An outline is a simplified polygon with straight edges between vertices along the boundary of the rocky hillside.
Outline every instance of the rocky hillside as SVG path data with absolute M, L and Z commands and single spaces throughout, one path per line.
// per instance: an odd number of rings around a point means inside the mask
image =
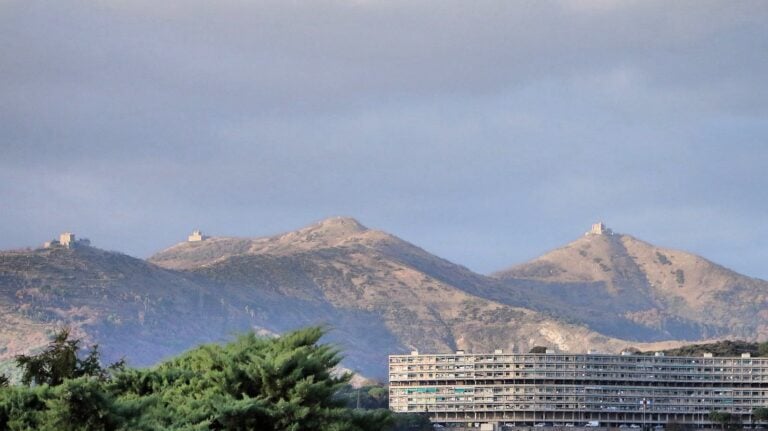
M 297 231 L 271 237 L 248 240 L 233 238 L 213 238 L 200 242 L 178 244 L 150 258 L 152 263 L 214 281 L 238 291 L 240 301 L 259 314 L 264 308 L 250 296 L 262 291 L 300 303 L 285 314 L 302 317 L 302 321 L 312 322 L 304 311 L 323 308 L 350 316 L 344 325 L 330 319 L 325 320 L 344 335 L 339 338 L 353 365 L 359 369 L 370 369 L 369 361 L 381 362 L 387 353 L 419 349 L 423 351 L 490 350 L 497 348 L 526 351 L 534 345 L 548 345 L 571 351 L 582 351 L 588 348 L 616 351 L 627 346 L 627 341 L 605 336 L 582 325 L 565 322 L 553 316 L 523 307 L 526 298 L 517 298 L 514 304 L 498 302 L 477 293 L 504 286 L 496 280 L 474 273 L 463 267 L 439 258 L 390 234 L 366 228 L 351 218 L 331 218 Z
M 58 247 L 49 249 L 0 253 L 0 361 L 45 345 L 54 327 L 71 326 L 75 334 L 89 343 L 96 342 L 102 345 L 106 358 L 113 360 L 125 354 L 133 365 L 147 365 L 199 342 L 221 340 L 239 313 L 222 304 L 220 294 L 205 284 L 129 256 L 88 247 L 69 248 Z
M 755 340 L 768 338 L 768 282 L 744 276 L 693 254 L 654 246 L 628 235 L 608 233 L 602 235 L 588 234 L 567 245 L 531 261 L 494 274 L 517 298 L 521 295 L 539 301 L 529 306 L 541 310 L 546 309 L 587 325 L 594 329 L 613 336 L 646 340 L 671 339 L 699 340 L 710 338 L 736 338 Z M 503 293 L 489 292 L 488 296 L 503 300 Z
M 0 253 L 0 361 L 44 344 L 55 326 L 72 325 L 77 334 L 102 345 L 109 360 L 125 353 L 133 365 L 149 364 L 203 342 L 228 339 L 237 331 L 256 330 L 268 334 L 319 323 L 331 327 L 329 339 L 346 352 L 345 365 L 368 376 L 384 377 L 387 354 L 414 350 L 441 352 L 457 349 L 484 351 L 500 348 L 510 351 L 527 351 L 536 344 L 575 352 L 596 349 L 613 353 L 630 346 L 645 350 L 677 347 L 681 340 L 702 340 L 716 337 L 765 338 L 765 282 L 744 277 L 692 255 L 660 249 L 625 235 L 589 235 L 538 259 L 488 277 L 435 256 L 418 247 L 382 231 L 368 229 L 353 219 L 336 217 L 287 233 L 261 239 L 216 237 L 174 245 L 146 261 L 89 247 L 39 249 L 32 251 Z

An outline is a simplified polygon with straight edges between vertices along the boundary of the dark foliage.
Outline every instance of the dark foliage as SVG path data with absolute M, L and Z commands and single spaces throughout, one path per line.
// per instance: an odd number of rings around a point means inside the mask
M 674 272 L 676 279 L 677 283 L 682 285 L 683 284 L 685 283 L 685 275 L 683 270 L 682 269 L 678 269 Z
M 673 349 L 665 350 L 664 353 L 668 356 L 701 356 L 705 353 L 712 353 L 715 357 L 724 356 L 738 356 L 744 353 L 749 353 L 754 357 L 763 357 L 768 356 L 768 342 L 758 343 L 753 343 L 737 340 L 733 341 L 729 340 L 719 341 L 719 342 L 703 344 L 692 344 Z M 643 352 L 643 354 L 653 354 L 653 352 Z
M 752 414 L 755 421 L 760 422 L 768 421 L 768 407 L 758 407 L 753 410 Z
M 433 427 L 427 414 L 393 414 L 394 422 L 390 430 L 393 431 L 432 431 Z
M 727 412 L 711 411 L 709 415 L 710 420 L 721 425 L 721 430 L 732 430 L 741 429 L 741 421 L 739 416 Z
M 672 420 L 670 420 L 670 421 L 666 423 L 665 428 L 664 426 L 665 431 L 688 431 L 693 429 L 692 425 L 687 424 L 683 424 L 679 422 Z
M 388 410 L 359 410 L 346 407 L 344 398 L 338 396 L 339 391 L 348 386 L 350 374 L 337 375 L 333 371 L 341 358 L 336 348 L 318 342 L 323 333 L 321 328 L 309 328 L 272 339 L 261 339 L 250 333 L 225 346 L 205 345 L 164 363 L 153 369 L 122 369 L 103 379 L 97 352 L 73 361 L 71 353 L 77 351 L 77 343 L 64 336 L 58 337 L 44 354 L 47 362 L 34 357 L 23 363 L 33 364 L 27 381 L 38 383 L 31 387 L 9 387 L 0 392 L 0 429 L 85 430 L 218 430 L 352 431 L 381 430 L 397 425 Z
M 672 264 L 667 257 L 667 256 L 657 251 L 656 254 L 657 258 L 659 263 L 663 265 L 670 265 Z
M 338 392 L 337 396 L 344 401 L 345 405 L 350 408 L 375 409 L 384 409 L 388 408 L 388 388 L 383 385 L 379 385 L 372 384 L 356 388 L 350 385 L 343 388 Z
M 70 330 L 65 328 L 56 333 L 53 340 L 44 351 L 36 355 L 20 355 L 16 357 L 16 363 L 22 371 L 22 383 L 27 385 L 32 384 L 40 385 L 45 384 L 52 386 L 60 385 L 67 379 L 72 379 L 85 376 L 96 377 L 100 379 L 107 379 L 110 373 L 123 368 L 125 364 L 122 360 L 105 367 L 101 365 L 98 345 L 93 345 L 83 358 L 78 355 L 80 340 L 70 340 Z

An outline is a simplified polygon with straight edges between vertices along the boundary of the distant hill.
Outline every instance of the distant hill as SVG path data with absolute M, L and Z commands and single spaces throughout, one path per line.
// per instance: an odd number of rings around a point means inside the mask
M 584 323 L 593 329 L 613 336 L 647 341 L 666 339 L 698 340 L 718 338 L 737 338 L 749 340 L 768 339 L 768 282 L 742 275 L 693 254 L 654 246 L 628 235 L 610 233 L 601 235 L 589 234 L 533 260 L 493 274 L 495 278 L 503 282 L 514 295 L 529 298 L 529 307 L 540 310 L 548 310 L 567 319 Z M 491 291 L 487 296 L 506 302 L 502 293 Z
M 219 294 L 208 285 L 132 257 L 91 247 L 66 248 L 58 247 L 22 252 L 5 252 L 0 254 L 0 360 L 46 344 L 53 327 L 70 325 L 76 335 L 84 337 L 86 342 L 101 343 L 106 358 L 113 360 L 123 355 L 128 356 L 134 365 L 147 365 L 199 342 L 221 340 L 228 329 L 232 311 L 221 304 Z M 201 314 L 206 316 L 204 321 L 198 318 Z
M 354 368 L 373 371 L 380 376 L 386 354 L 418 349 L 423 351 L 482 350 L 504 349 L 525 351 L 537 344 L 553 345 L 564 350 L 579 351 L 590 347 L 617 350 L 625 346 L 625 342 L 520 306 L 499 303 L 470 293 L 496 281 L 435 256 L 390 234 L 366 228 L 354 219 L 339 217 L 325 220 L 297 231 L 271 237 L 246 240 L 239 238 L 212 238 L 206 241 L 180 243 L 151 257 L 149 262 L 209 279 L 238 291 L 242 302 L 257 310 L 260 305 L 248 295 L 266 291 L 292 301 L 301 301 L 301 307 L 294 307 L 285 314 L 299 316 L 311 309 L 335 310 L 348 318 L 344 325 L 337 322 L 341 314 L 327 321 L 341 334 L 342 344 Z
M 298 230 L 264 238 L 211 237 L 201 241 L 180 243 L 161 251 L 146 261 L 90 247 L 44 249 L 0 254 L 0 361 L 45 344 L 54 326 L 73 325 L 76 335 L 101 344 L 109 361 L 125 354 L 133 365 L 146 365 L 204 342 L 229 339 L 235 332 L 255 330 L 268 335 L 314 324 L 325 324 L 332 329 L 327 339 L 345 351 L 344 365 L 367 376 L 384 378 L 387 354 L 411 351 L 444 352 L 459 349 L 478 352 L 499 349 L 524 352 L 537 345 L 551 346 L 563 351 L 583 352 L 590 348 L 613 353 L 632 346 L 645 351 L 681 346 L 683 339 L 700 341 L 731 336 L 752 340 L 765 338 L 765 282 L 741 276 L 697 257 L 680 252 L 657 248 L 625 235 L 590 235 L 533 261 L 490 276 L 481 275 L 436 256 L 391 234 L 367 228 L 352 218 L 333 217 Z
M 666 356 L 685 356 L 692 357 L 701 356 L 706 353 L 711 353 L 714 357 L 739 356 L 747 352 L 753 357 L 764 357 L 768 356 L 768 341 L 763 343 L 727 340 L 724 340 L 713 343 L 697 344 L 685 345 L 677 348 L 662 350 Z M 651 354 L 656 352 L 645 352 L 645 354 Z

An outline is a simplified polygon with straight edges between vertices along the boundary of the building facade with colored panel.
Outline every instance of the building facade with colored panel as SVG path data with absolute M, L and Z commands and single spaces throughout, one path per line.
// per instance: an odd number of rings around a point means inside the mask
M 651 356 L 635 354 L 610 355 L 602 354 L 506 354 L 499 351 L 493 354 L 432 354 L 390 355 L 389 360 L 390 409 L 395 412 L 428 413 L 433 422 L 443 424 L 484 424 L 526 426 L 595 426 L 647 428 L 672 422 L 710 427 L 709 411 L 731 412 L 746 424 L 751 424 L 751 414 L 756 407 L 768 407 L 768 358 L 736 357 L 691 357 Z

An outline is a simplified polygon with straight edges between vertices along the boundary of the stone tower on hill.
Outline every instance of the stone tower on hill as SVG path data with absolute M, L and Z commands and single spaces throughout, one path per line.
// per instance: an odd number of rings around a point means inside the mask
M 188 242 L 198 242 L 203 241 L 208 238 L 207 236 L 203 235 L 201 231 L 197 229 L 192 232 L 192 233 L 188 238 Z
M 75 243 L 75 236 L 73 233 L 67 232 L 63 232 L 65 233 L 60 234 L 59 244 L 63 246 L 69 248 Z
M 613 233 L 611 229 L 607 228 L 605 224 L 603 222 L 599 222 L 592 225 L 590 231 L 587 232 L 586 235 L 612 235 Z
M 45 242 L 43 245 L 44 248 L 51 248 L 58 247 L 73 248 L 85 246 L 90 246 L 91 244 L 90 240 L 86 238 L 76 239 L 75 234 L 69 232 L 65 232 L 60 234 L 58 239 L 54 239 L 50 241 Z

